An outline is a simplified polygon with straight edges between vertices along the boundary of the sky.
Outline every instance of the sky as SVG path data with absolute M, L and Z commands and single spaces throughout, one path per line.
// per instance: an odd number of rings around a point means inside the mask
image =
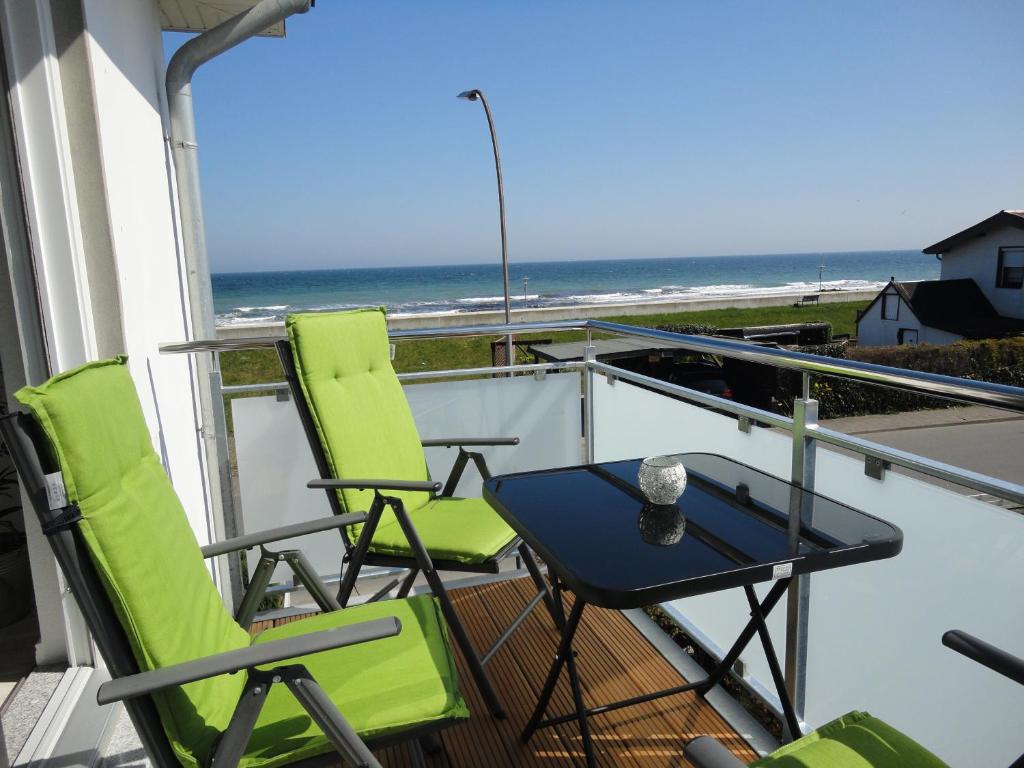
M 489 137 L 482 107 L 456 98 L 460 91 L 480 87 L 489 99 L 498 131 L 504 170 L 511 261 L 905 249 L 920 249 L 1003 208 L 1024 207 L 1020 153 L 1024 129 L 1023 3 L 1019 0 L 833 1 L 525 0 L 426 3 L 419 0 L 320 0 L 309 13 L 289 19 L 286 39 L 251 39 L 198 70 L 194 90 L 208 245 L 213 271 L 478 263 L 500 258 L 496 189 Z M 167 56 L 187 37 L 166 33 Z

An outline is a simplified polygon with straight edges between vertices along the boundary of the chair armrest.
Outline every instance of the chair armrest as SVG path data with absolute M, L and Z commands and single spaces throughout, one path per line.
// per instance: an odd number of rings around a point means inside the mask
M 204 559 L 246 549 L 255 546 L 287 539 L 364 522 L 366 518 L 366 513 L 352 513 L 354 514 L 337 515 L 271 529 L 212 543 L 201 548 Z
M 101 685 L 97 693 L 97 703 L 103 705 L 153 693 L 171 687 L 297 657 L 394 636 L 400 632 L 401 624 L 397 617 L 389 617 L 344 627 L 328 629 L 226 652 L 170 666 L 113 679 Z
M 746 764 L 737 758 L 713 737 L 704 735 L 691 740 L 685 745 L 683 750 L 685 758 L 696 768 L 746 768 Z
M 496 437 L 492 438 L 435 438 L 425 439 L 420 442 L 423 447 L 488 446 L 501 446 L 505 445 L 512 446 L 518 445 L 521 440 L 517 437 Z
M 307 483 L 307 487 L 313 489 L 343 489 L 413 491 L 436 492 L 441 491 L 442 483 L 435 481 L 412 481 L 377 479 L 342 479 L 331 478 L 327 479 L 315 479 Z
M 1024 660 L 999 648 L 977 638 L 961 630 L 949 630 L 942 637 L 942 643 L 946 646 L 959 653 L 1020 684 L 1024 685 Z

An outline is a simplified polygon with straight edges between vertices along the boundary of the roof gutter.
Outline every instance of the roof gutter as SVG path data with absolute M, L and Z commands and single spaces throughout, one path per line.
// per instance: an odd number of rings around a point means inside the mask
M 188 286 L 192 308 L 193 332 L 198 338 L 211 338 L 215 330 L 211 283 L 205 241 L 205 233 L 200 192 L 198 157 L 192 94 L 192 78 L 201 65 L 296 13 L 305 13 L 311 6 L 311 0 L 262 0 L 253 7 L 229 19 L 188 41 L 178 49 L 169 62 L 166 73 L 166 86 L 171 130 L 170 143 L 177 185 L 185 261 L 188 274 Z
M 189 40 L 176 51 L 168 64 L 165 80 L 169 111 L 170 134 L 168 138 L 175 175 L 190 312 L 192 339 L 212 338 L 215 333 L 215 317 L 200 190 L 198 155 L 192 94 L 192 79 L 196 71 L 205 63 L 294 14 L 308 12 L 313 0 L 261 0 L 256 5 Z M 214 529 L 208 532 L 212 542 L 236 534 L 228 457 L 223 401 L 220 395 L 220 373 L 217 355 L 196 355 L 197 368 L 200 448 L 208 482 L 208 517 Z M 218 581 L 227 602 L 232 603 L 232 585 L 240 581 L 220 572 L 218 564 Z M 233 576 L 237 576 L 237 562 L 228 566 Z

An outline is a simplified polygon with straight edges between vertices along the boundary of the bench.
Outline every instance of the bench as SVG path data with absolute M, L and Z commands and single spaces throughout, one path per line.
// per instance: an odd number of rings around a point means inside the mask
M 793 306 L 797 307 L 813 305 L 818 305 L 819 299 L 819 294 L 813 294 L 811 295 L 806 295 L 802 296 L 798 302 Z

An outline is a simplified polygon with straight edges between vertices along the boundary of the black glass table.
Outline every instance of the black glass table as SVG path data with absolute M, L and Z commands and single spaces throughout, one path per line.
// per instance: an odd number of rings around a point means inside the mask
M 639 460 L 503 475 L 484 482 L 484 498 L 546 563 L 554 597 L 554 618 L 562 633 L 558 649 L 533 714 L 522 735 L 524 742 L 539 728 L 578 720 L 588 764 L 595 764 L 586 717 L 690 690 L 703 696 L 721 681 L 756 634 L 762 643 L 790 734 L 801 733 L 765 619 L 785 593 L 792 578 L 802 574 L 893 557 L 902 549 L 902 532 L 894 525 L 733 460 L 710 454 L 680 454 L 689 478 L 684 493 L 674 506 L 649 505 L 636 482 Z M 750 606 L 750 620 L 723 659 L 705 680 L 590 708 L 584 705 L 572 645 L 585 606 L 625 610 L 742 586 Z M 543 719 L 562 667 L 568 670 L 576 712 Z M 753 584 L 775 581 L 763 600 L 758 600 Z M 562 593 L 567 588 L 576 598 L 566 616 Z

